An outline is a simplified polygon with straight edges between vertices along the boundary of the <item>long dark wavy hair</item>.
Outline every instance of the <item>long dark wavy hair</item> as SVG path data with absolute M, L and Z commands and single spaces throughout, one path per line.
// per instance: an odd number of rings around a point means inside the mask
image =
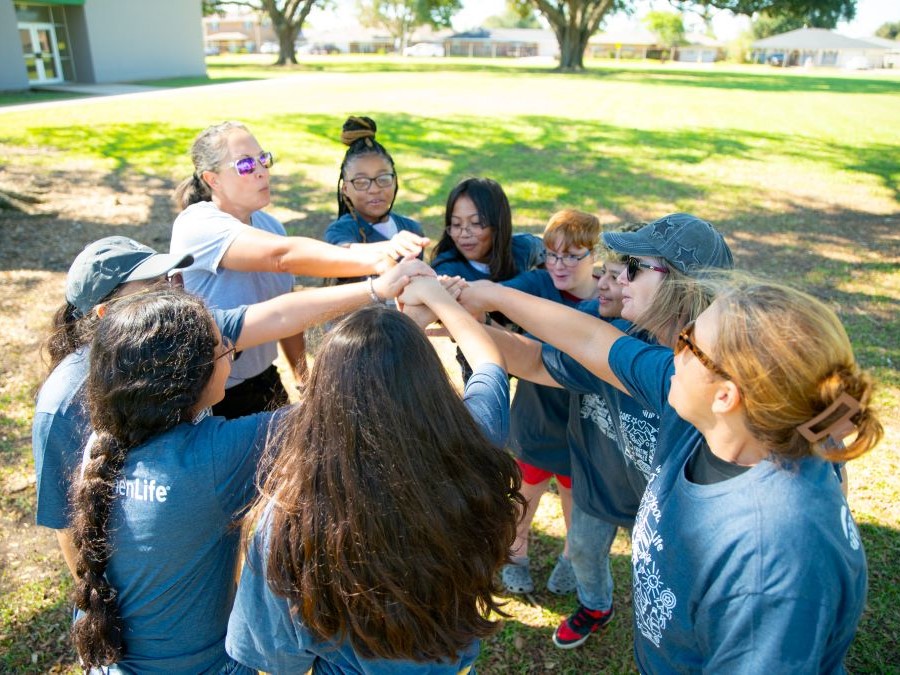
M 399 187 L 399 182 L 393 158 L 383 145 L 375 139 L 377 128 L 375 121 L 369 117 L 359 116 L 351 116 L 343 123 L 341 138 L 342 143 L 348 146 L 341 165 L 337 188 L 338 218 L 350 212 L 358 222 L 357 212 L 349 198 L 343 192 L 342 187 L 346 178 L 345 174 L 348 164 L 360 157 L 367 155 L 376 155 L 384 158 L 389 164 L 394 175 L 394 195 L 387 212 L 392 209 Z
M 128 451 L 188 419 L 213 371 L 215 347 L 218 340 L 212 317 L 200 300 L 178 289 L 132 295 L 117 301 L 99 321 L 91 344 L 90 369 L 87 384 L 87 398 L 92 426 L 96 434 L 83 475 L 73 484 L 73 538 L 77 550 L 76 571 L 78 576 L 72 599 L 84 615 L 72 628 L 73 641 L 85 669 L 119 662 L 125 653 L 122 620 L 118 611 L 117 593 L 104 576 L 111 553 L 108 528 L 115 486 Z
M 490 178 L 468 178 L 462 180 L 451 192 L 448 198 L 445 211 L 445 226 L 444 231 L 432 254 L 432 261 L 446 251 L 457 251 L 457 255 L 461 257 L 449 233 L 453 208 L 457 200 L 462 196 L 467 196 L 474 203 L 482 223 L 486 223 L 491 227 L 492 243 L 489 265 L 490 281 L 502 281 L 513 277 L 518 273 L 512 253 L 512 223 L 510 203 L 500 184 Z
M 305 626 L 321 640 L 349 640 L 357 652 L 366 657 L 428 661 L 455 657 L 475 639 L 493 634 L 499 627 L 488 615 L 503 612 L 493 596 L 499 591 L 493 574 L 506 562 L 521 506 L 520 474 L 510 455 L 486 440 L 452 386 L 437 355 L 419 328 L 404 314 L 374 305 L 350 314 L 325 338 L 308 381 L 304 405 L 289 413 L 269 449 L 268 472 L 255 513 L 269 509 L 269 555 L 265 572 L 272 591 L 286 598 Z

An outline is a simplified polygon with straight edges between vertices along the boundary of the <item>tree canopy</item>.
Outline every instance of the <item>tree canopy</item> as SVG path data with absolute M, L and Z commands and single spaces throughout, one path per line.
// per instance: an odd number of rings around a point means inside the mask
M 895 40 L 900 36 L 900 21 L 896 22 L 887 22 L 883 24 L 876 30 L 875 35 L 878 37 L 886 39 Z
M 681 13 L 658 11 L 651 11 L 644 17 L 643 22 L 648 29 L 657 36 L 661 46 L 669 50 L 670 56 L 676 47 L 685 43 L 685 30 Z
M 461 0 L 359 0 L 357 4 L 360 11 L 360 22 L 365 26 L 382 28 L 398 41 L 401 50 L 406 47 L 410 35 L 417 28 L 424 25 L 430 25 L 436 28 L 448 27 L 453 14 L 461 9 Z

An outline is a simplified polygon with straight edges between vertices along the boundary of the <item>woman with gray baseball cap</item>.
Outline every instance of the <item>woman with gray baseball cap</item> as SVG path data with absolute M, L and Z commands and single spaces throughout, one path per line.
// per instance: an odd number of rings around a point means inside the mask
M 162 253 L 126 237 L 112 236 L 90 243 L 74 260 L 67 275 L 66 302 L 55 312 L 50 333 L 43 346 L 49 360 L 49 373 L 38 394 L 32 430 L 33 450 L 37 481 L 36 524 L 55 530 L 66 561 L 74 576 L 73 555 L 69 533 L 68 490 L 84 444 L 90 434 L 90 423 L 83 402 L 90 343 L 104 303 L 138 292 L 170 286 L 182 287 L 180 271 L 192 263 L 192 256 Z M 240 350 L 291 335 L 372 301 L 372 292 L 383 298 L 396 297 L 411 275 L 434 275 L 428 266 L 420 261 L 409 261 L 398 265 L 376 280 L 337 287 L 310 289 L 286 294 L 267 301 L 226 310 L 210 310 L 220 332 Z

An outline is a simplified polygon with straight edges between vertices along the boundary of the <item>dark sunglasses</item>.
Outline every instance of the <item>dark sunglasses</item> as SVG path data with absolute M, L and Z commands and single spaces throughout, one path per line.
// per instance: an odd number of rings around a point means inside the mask
M 643 262 L 636 257 L 630 256 L 627 262 L 626 273 L 626 277 L 629 282 L 633 282 L 637 274 L 640 269 L 646 269 L 656 271 L 665 274 L 669 272 L 668 268 L 656 266 Z
M 274 164 L 274 157 L 271 152 L 265 151 L 255 158 L 248 156 L 228 163 L 228 167 L 233 167 L 241 177 L 253 174 L 255 172 L 257 164 L 262 168 L 270 169 Z
M 729 380 L 733 379 L 693 342 L 692 337 L 695 322 L 691 321 L 685 327 L 678 336 L 675 347 L 675 354 L 682 352 L 686 347 L 707 369 L 724 379 Z

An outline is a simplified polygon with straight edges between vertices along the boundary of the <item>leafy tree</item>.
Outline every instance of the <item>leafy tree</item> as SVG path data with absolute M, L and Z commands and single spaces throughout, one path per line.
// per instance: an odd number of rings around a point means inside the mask
M 754 41 L 801 28 L 807 25 L 806 20 L 794 16 L 774 15 L 767 11 L 763 11 L 753 18 L 750 28 L 750 32 Z
M 765 12 L 772 16 L 792 17 L 803 21 L 804 25 L 833 29 L 840 21 L 850 21 L 855 17 L 857 0 L 676 0 L 677 4 L 691 3 L 729 10 L 736 14 L 751 16 L 760 12 Z
M 509 6 L 504 13 L 489 17 L 484 22 L 484 27 L 489 28 L 518 28 L 537 29 L 541 28 L 541 24 L 533 12 L 524 16 L 514 9 Z
M 461 0 L 359 0 L 360 21 L 364 26 L 382 28 L 399 42 L 401 50 L 405 48 L 413 31 L 420 26 L 430 25 L 436 28 L 449 27 L 451 18 L 461 7 Z
M 297 64 L 295 42 L 301 32 L 303 24 L 312 9 L 316 7 L 324 8 L 330 4 L 330 0 L 203 0 L 203 7 L 204 13 L 214 13 L 221 10 L 224 5 L 247 7 L 260 12 L 266 12 L 269 16 L 279 41 L 279 55 L 275 65 Z
M 557 38 L 560 49 L 560 60 L 559 69 L 567 71 L 584 69 L 583 61 L 584 53 L 589 39 L 597 30 L 605 15 L 610 12 L 630 7 L 630 0 L 514 0 L 513 4 L 522 16 L 530 15 L 535 9 L 546 19 Z
M 669 51 L 670 59 L 674 54 L 674 50 L 680 45 L 685 44 L 685 31 L 681 14 L 661 11 L 651 11 L 644 17 L 643 22 L 648 29 L 656 35 L 661 45 Z
M 900 34 L 900 21 L 896 22 L 887 22 L 883 24 L 876 30 L 875 35 L 878 37 L 892 40 L 896 40 Z
M 560 70 L 582 70 L 584 50 L 590 37 L 595 33 L 606 14 L 621 10 L 630 10 L 633 6 L 633 0 L 510 0 L 523 16 L 536 10 L 545 18 L 556 35 L 560 48 Z M 857 0 L 669 0 L 673 5 L 686 9 L 692 5 L 730 10 L 735 13 L 749 15 L 766 10 L 786 15 L 805 17 L 815 17 L 816 21 L 834 20 L 834 25 L 841 20 L 852 20 L 855 15 Z

